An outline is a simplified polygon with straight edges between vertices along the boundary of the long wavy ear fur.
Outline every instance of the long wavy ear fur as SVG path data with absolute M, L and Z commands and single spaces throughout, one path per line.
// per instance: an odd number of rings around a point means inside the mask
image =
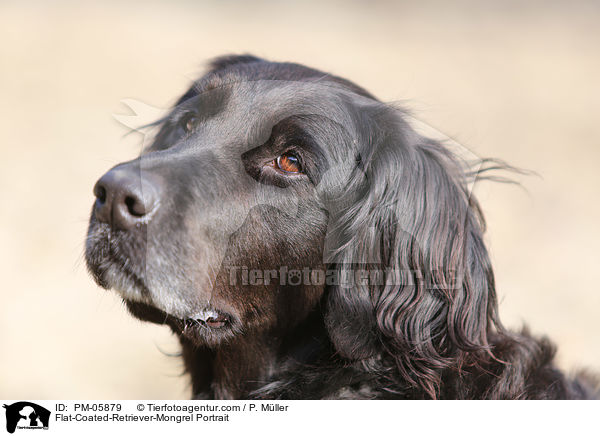
M 331 339 L 338 353 L 346 358 L 359 360 L 383 354 L 391 357 L 401 378 L 435 399 L 439 391 L 443 371 L 451 367 L 455 369 L 474 364 L 490 355 L 488 335 L 494 328 L 501 329 L 496 313 L 496 299 L 493 274 L 482 238 L 484 223 L 478 204 L 467 189 L 467 169 L 441 143 L 421 137 L 404 121 L 399 110 L 379 107 L 361 114 L 360 162 L 354 179 L 348 186 L 348 196 L 355 196 L 351 206 L 334 215 L 337 246 L 333 265 L 339 277 L 347 277 L 358 268 L 369 270 L 369 280 L 355 280 L 351 286 L 340 284 L 328 288 L 328 309 L 326 320 Z

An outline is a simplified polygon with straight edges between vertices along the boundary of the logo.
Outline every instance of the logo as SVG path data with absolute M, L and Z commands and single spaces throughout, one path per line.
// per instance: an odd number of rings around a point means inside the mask
M 9 433 L 14 433 L 16 429 L 48 429 L 49 421 L 51 412 L 43 407 L 31 402 L 22 401 L 7 405 L 2 405 L 6 410 L 6 428 Z

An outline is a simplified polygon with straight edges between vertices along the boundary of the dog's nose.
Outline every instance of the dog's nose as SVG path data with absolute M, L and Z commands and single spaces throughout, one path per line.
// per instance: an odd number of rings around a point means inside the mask
M 158 188 L 148 180 L 140 175 L 139 167 L 137 170 L 117 167 L 109 171 L 97 181 L 93 189 L 93 193 L 96 197 L 95 210 L 96 219 L 101 222 L 109 224 L 114 228 L 122 230 L 127 230 L 138 224 L 146 222 L 157 208 L 159 203 Z

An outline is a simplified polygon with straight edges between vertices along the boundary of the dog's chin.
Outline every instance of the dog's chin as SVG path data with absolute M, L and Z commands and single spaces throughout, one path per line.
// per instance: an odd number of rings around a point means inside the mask
M 178 317 L 168 313 L 149 303 L 124 299 L 126 305 L 130 313 L 135 317 L 141 320 L 154 323 L 167 325 L 172 329 L 174 333 L 198 346 L 203 346 L 214 347 L 238 334 L 241 330 L 239 321 L 232 315 L 227 313 L 211 309 L 199 311 L 187 317 Z
M 105 289 L 109 289 L 119 294 L 132 315 L 141 320 L 159 324 L 168 324 L 175 333 L 199 346 L 215 346 L 223 341 L 231 338 L 241 331 L 241 323 L 231 310 L 207 306 L 195 308 L 184 302 L 183 298 L 176 296 L 175 292 L 171 293 L 160 284 L 162 290 L 153 290 L 152 283 L 147 282 L 146 275 L 140 272 L 135 263 L 123 261 L 110 250 L 108 239 L 96 236 L 86 248 L 86 255 L 87 267 L 97 284 Z
M 89 269 L 96 282 L 101 287 L 115 291 L 121 296 L 131 314 L 141 320 L 158 324 L 168 325 L 178 335 L 199 346 L 215 346 L 226 340 L 231 338 L 241 331 L 240 323 L 237 317 L 225 311 L 210 307 L 198 309 L 187 308 L 184 310 L 177 304 L 175 299 L 167 302 L 156 301 L 150 289 L 141 277 L 130 271 L 120 267 L 114 263 L 105 262 L 100 266 L 88 263 Z M 179 311 L 174 308 L 180 307 Z

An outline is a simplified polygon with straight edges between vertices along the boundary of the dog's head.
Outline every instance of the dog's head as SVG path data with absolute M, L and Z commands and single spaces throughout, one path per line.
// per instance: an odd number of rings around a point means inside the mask
M 156 322 L 166 322 L 197 344 L 214 346 L 236 335 L 290 330 L 321 303 L 331 340 L 341 357 L 363 360 L 383 352 L 391 354 L 407 377 L 433 392 L 441 369 L 460 360 L 461 351 L 484 349 L 495 305 L 492 273 L 481 237 L 482 223 L 477 205 L 468 193 L 464 167 L 440 144 L 416 134 L 398 109 L 382 104 L 364 90 L 348 81 L 295 64 L 273 63 L 249 56 L 216 59 L 209 71 L 186 92 L 163 121 L 153 143 L 137 159 L 115 166 L 98 181 L 86 248 L 87 265 L 99 285 L 119 291 L 135 316 Z

